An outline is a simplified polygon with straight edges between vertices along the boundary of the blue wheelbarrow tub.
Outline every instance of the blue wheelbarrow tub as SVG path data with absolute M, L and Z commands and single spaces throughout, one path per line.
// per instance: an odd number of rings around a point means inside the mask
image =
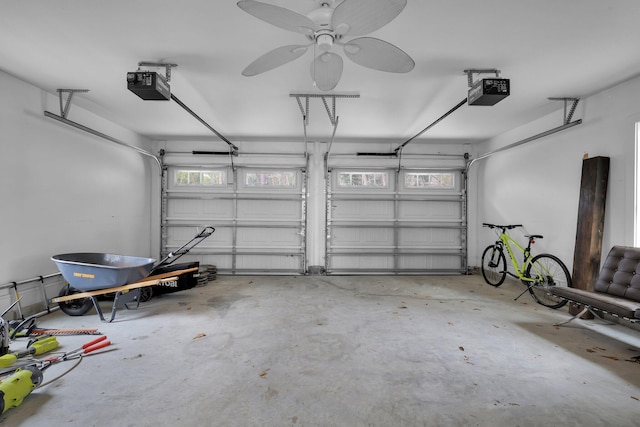
M 69 253 L 52 256 L 52 258 L 64 278 L 72 287 L 82 291 L 87 291 L 111 288 L 139 281 L 149 275 L 156 260 L 151 258 L 145 258 L 103 253 Z

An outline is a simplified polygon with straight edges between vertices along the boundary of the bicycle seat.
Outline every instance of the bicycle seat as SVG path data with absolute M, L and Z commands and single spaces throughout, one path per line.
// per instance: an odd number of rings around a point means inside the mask
M 526 235 L 528 236 L 524 236 L 530 239 L 541 239 L 544 237 L 541 235 Z

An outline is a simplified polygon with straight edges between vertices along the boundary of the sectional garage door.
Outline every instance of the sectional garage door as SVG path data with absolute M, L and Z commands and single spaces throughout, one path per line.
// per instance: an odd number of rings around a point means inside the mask
M 305 270 L 305 201 L 306 175 L 303 168 L 265 168 L 197 166 L 187 166 L 169 165 L 163 175 L 162 220 L 162 234 L 161 243 L 163 255 L 175 250 L 190 240 L 203 225 L 210 225 L 216 228 L 215 233 L 190 251 L 184 260 L 197 260 L 204 264 L 215 265 L 221 274 L 303 274 Z
M 328 175 L 326 269 L 327 274 L 437 274 L 466 272 L 466 200 L 463 188 L 462 169 L 443 169 L 420 170 L 333 168 Z

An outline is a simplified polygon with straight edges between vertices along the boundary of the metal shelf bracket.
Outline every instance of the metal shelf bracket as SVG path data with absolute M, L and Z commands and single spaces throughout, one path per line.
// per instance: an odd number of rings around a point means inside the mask
M 335 127 L 338 121 L 338 117 L 336 114 L 336 98 L 358 98 L 361 96 L 356 93 L 334 93 L 330 94 L 310 93 L 290 93 L 290 97 L 296 98 L 306 127 L 309 123 L 310 112 L 309 101 L 310 98 L 320 98 L 324 105 L 331 124 Z M 304 108 L 303 105 L 303 98 L 304 100 Z
M 551 97 L 547 100 L 556 101 L 564 101 L 564 113 L 563 115 L 564 119 L 563 124 L 568 124 L 570 123 L 574 113 L 580 100 L 579 98 L 565 97 Z M 568 106 L 569 102 L 572 103 L 571 107 Z
M 72 99 L 74 94 L 78 92 L 83 94 L 90 91 L 87 89 L 57 89 L 58 95 L 59 96 L 60 112 L 61 117 L 67 118 L 68 113 L 70 108 Z M 68 95 L 66 101 L 63 100 L 65 92 Z

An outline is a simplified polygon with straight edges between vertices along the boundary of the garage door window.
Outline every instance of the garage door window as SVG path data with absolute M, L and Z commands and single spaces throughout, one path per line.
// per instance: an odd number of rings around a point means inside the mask
M 258 187 L 281 188 L 296 188 L 296 173 L 289 171 L 259 171 L 257 172 L 247 172 L 245 175 L 245 187 Z
M 446 190 L 455 189 L 455 174 L 451 173 L 441 173 L 419 172 L 413 173 L 405 173 L 405 188 L 410 189 L 441 189 Z
M 194 186 L 198 187 L 205 186 L 226 186 L 227 180 L 226 171 L 220 170 L 177 170 L 175 173 L 175 177 L 174 182 L 176 186 Z
M 342 188 L 360 188 L 364 187 L 371 188 L 387 188 L 389 185 L 389 174 L 385 172 L 355 171 L 350 171 L 348 172 L 340 172 L 338 175 L 338 186 Z

